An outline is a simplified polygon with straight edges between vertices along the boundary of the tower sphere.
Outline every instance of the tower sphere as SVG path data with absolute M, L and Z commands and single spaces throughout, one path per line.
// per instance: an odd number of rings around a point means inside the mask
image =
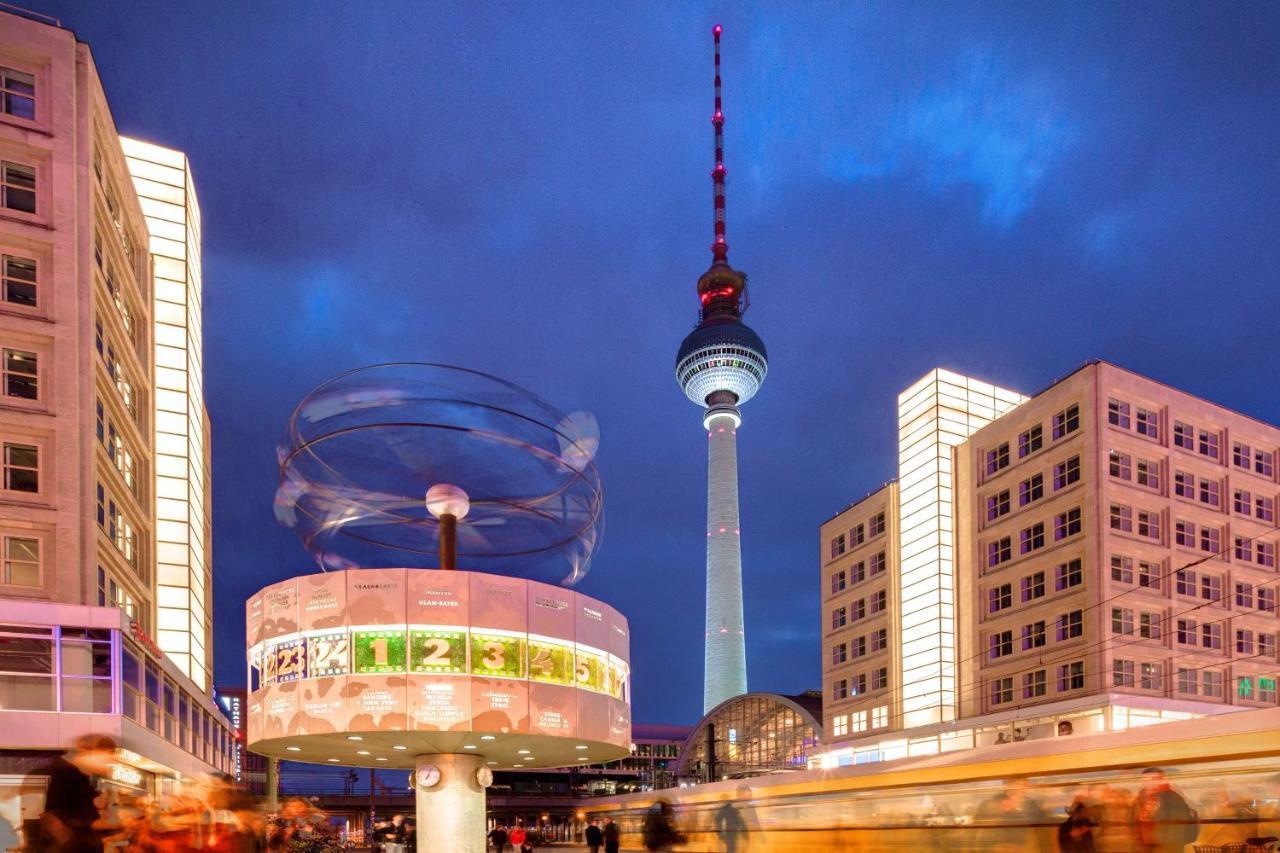
M 764 343 L 757 333 L 736 317 L 716 317 L 705 320 L 686 337 L 678 350 L 676 370 L 678 384 L 691 401 L 702 406 L 708 405 L 710 397 L 718 391 L 734 394 L 736 404 L 743 404 L 757 393 L 767 375 L 767 353 Z

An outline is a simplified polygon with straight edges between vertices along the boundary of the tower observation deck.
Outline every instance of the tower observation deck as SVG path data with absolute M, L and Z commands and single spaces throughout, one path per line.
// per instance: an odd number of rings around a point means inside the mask
M 676 358 L 676 379 L 689 400 L 704 408 L 703 424 L 708 434 L 708 480 L 706 632 L 704 654 L 704 713 L 730 698 L 747 692 L 736 447 L 736 431 L 742 420 L 739 407 L 758 392 L 767 374 L 767 353 L 761 337 L 741 320 L 748 303 L 746 295 L 747 276 L 729 265 L 725 226 L 725 178 L 720 61 L 721 25 L 714 26 L 714 115 L 715 164 L 712 171 L 714 208 L 713 262 L 696 284 L 700 305 L 698 325 L 683 340 Z

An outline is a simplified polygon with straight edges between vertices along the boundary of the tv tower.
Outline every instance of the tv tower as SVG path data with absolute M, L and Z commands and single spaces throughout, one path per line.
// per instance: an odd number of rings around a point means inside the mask
M 721 25 L 714 26 L 714 115 L 715 164 L 712 171 L 714 208 L 713 262 L 696 284 L 700 305 L 698 326 L 681 342 L 676 361 L 677 382 L 692 402 L 705 407 L 703 424 L 708 434 L 708 481 L 706 631 L 704 654 L 704 714 L 722 702 L 747 691 L 738 494 L 736 430 L 741 423 L 740 405 L 755 396 L 767 374 L 767 353 L 761 338 L 740 319 L 747 308 L 746 274 L 729 267 L 725 227 L 725 178 L 720 63 Z

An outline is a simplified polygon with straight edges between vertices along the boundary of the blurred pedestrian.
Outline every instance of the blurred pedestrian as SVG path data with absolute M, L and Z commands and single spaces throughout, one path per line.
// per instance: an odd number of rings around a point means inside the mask
M 1142 787 L 1134 801 L 1132 819 L 1138 848 L 1145 853 L 1182 853 L 1186 845 L 1193 843 L 1199 834 L 1198 817 L 1185 800 L 1168 782 L 1162 769 L 1151 767 L 1142 772 Z
M 516 853 L 525 853 L 526 850 L 532 850 L 531 846 L 528 842 L 528 834 L 522 826 L 518 824 L 510 831 L 508 838 L 511 844 Z
M 102 853 L 104 836 L 108 828 L 101 820 L 101 813 L 97 801 L 99 794 L 97 787 L 99 780 L 108 776 L 116 757 L 117 743 L 106 735 L 84 735 L 76 739 L 72 750 L 63 757 L 54 758 L 36 768 L 32 775 L 35 780 L 44 780 L 45 794 L 44 809 L 38 821 L 38 837 L 29 840 L 28 848 L 36 853 Z
M 645 820 L 643 830 L 643 844 L 646 849 L 652 851 L 671 851 L 676 844 L 684 843 L 685 836 L 678 831 L 674 823 L 674 811 L 670 802 L 663 799 L 650 808 Z
M 620 832 L 617 824 L 610 818 L 606 818 L 605 824 L 603 828 L 604 853 L 619 853 L 620 847 Z
M 504 853 L 508 847 L 509 835 L 504 826 L 500 824 L 493 829 L 488 836 L 489 842 L 497 853 Z
M 585 831 L 585 841 L 590 853 L 598 853 L 603 843 L 603 832 L 597 824 L 597 820 L 592 819 Z
M 1094 823 L 1088 815 L 1088 806 L 1081 800 L 1077 800 L 1070 808 L 1066 819 L 1058 828 L 1058 845 L 1061 853 L 1096 853 L 1092 834 Z

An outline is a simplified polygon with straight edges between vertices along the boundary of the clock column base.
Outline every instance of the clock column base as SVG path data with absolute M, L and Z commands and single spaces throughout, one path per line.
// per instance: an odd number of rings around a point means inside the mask
M 417 846 L 418 851 L 450 851 L 454 853 L 486 853 L 486 803 L 485 790 L 476 778 L 477 771 L 485 766 L 484 759 L 479 755 L 456 754 L 426 754 L 416 756 L 414 776 L 410 779 L 415 789 Z M 419 769 L 432 766 L 439 770 L 440 780 L 431 788 L 424 788 L 418 783 Z

